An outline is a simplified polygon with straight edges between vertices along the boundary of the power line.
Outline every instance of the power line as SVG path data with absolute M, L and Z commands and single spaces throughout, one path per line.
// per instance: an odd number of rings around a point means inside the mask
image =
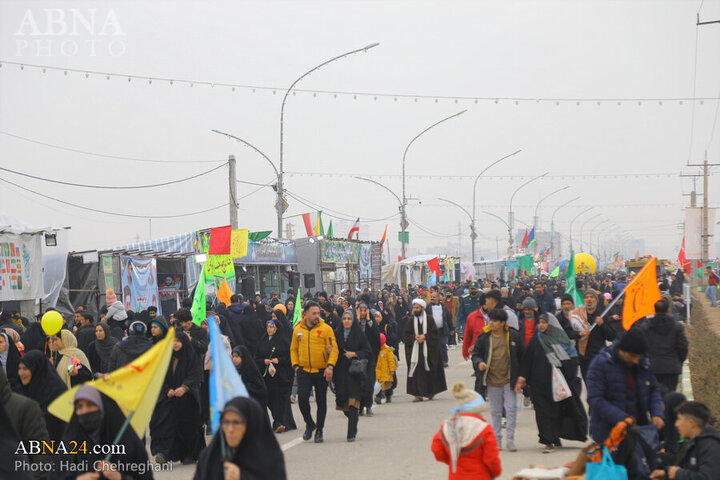
M 188 163 L 209 163 L 228 162 L 225 160 L 190 160 L 186 161 L 172 160 L 164 160 L 141 158 L 120 156 L 86 151 L 62 146 L 41 141 L 21 136 L 0 130 L 0 134 L 31 143 L 66 151 L 103 158 L 118 160 L 123 160 L 148 163 L 173 163 L 177 164 Z
M 262 186 L 264 187 L 273 185 L 274 182 L 272 181 L 265 183 L 249 182 L 251 181 L 236 180 L 237 183 L 252 185 L 258 186 Z
M 27 188 L 2 178 L 0 178 L 1 181 L 14 186 L 25 191 L 29 192 L 44 198 L 81 209 L 109 215 L 124 217 L 150 219 L 160 219 L 177 218 L 195 215 L 205 213 L 228 206 L 228 203 L 200 211 L 192 212 L 183 214 L 169 215 L 138 215 L 118 213 L 91 208 L 58 199 Z
M 213 172 L 225 166 L 228 163 L 225 163 L 207 171 L 186 178 L 160 183 L 156 184 L 132 186 L 109 186 L 82 184 L 62 181 L 58 180 L 41 177 L 1 167 L 0 170 L 41 181 L 57 184 L 76 187 L 96 189 L 118 190 L 141 189 L 152 188 L 185 182 L 190 180 L 195 179 Z
M 378 219 L 373 219 L 354 216 L 323 207 L 323 206 L 299 196 L 285 189 L 287 194 L 302 204 L 309 208 L 322 212 L 329 217 L 348 222 L 353 222 L 359 218 L 361 222 L 368 223 L 380 222 L 388 220 L 399 215 L 399 213 L 396 213 L 387 217 Z M 333 212 L 337 214 L 335 215 L 326 212 Z M 289 216 L 284 218 L 290 218 Z
M 558 105 L 562 103 L 572 103 L 593 102 L 599 105 L 603 103 L 644 102 L 656 102 L 659 106 L 666 102 L 699 102 L 720 100 L 720 97 L 564 97 L 504 96 L 430 95 L 424 94 L 395 93 L 301 89 L 295 88 L 292 93 L 293 97 L 297 93 L 306 93 L 315 96 L 319 94 L 338 96 L 352 96 L 354 100 L 360 97 L 371 98 L 375 101 L 379 98 L 390 98 L 396 101 L 400 99 L 420 100 L 460 102 L 512 102 L 516 104 L 528 102 L 533 103 L 552 102 Z M 0 59 L 0 68 L 6 65 L 18 66 L 21 70 L 30 69 L 38 69 L 44 73 L 49 70 L 63 72 L 66 77 L 69 72 L 83 74 L 86 78 L 95 77 L 103 77 L 107 80 L 118 78 L 128 81 L 137 80 L 145 81 L 149 84 L 162 83 L 170 85 L 183 84 L 191 87 L 198 86 L 203 86 L 220 89 L 227 88 L 234 92 L 238 89 L 250 90 L 254 93 L 258 91 L 270 91 L 274 93 L 285 91 L 286 87 L 268 86 L 184 79 L 155 76 L 140 75 L 57 67 L 53 66 L 7 61 Z
M 541 180 L 593 180 L 616 179 L 659 178 L 677 178 L 680 173 L 674 172 L 671 173 L 665 172 L 659 173 L 638 173 L 616 174 L 580 174 L 548 175 L 544 176 Z M 402 179 L 402 174 L 337 173 L 317 172 L 285 172 L 284 175 L 295 176 L 342 177 L 353 177 L 362 176 L 368 178 L 391 178 Z M 432 179 L 433 181 L 440 180 L 475 180 L 476 175 L 450 175 L 433 173 L 425 175 L 404 175 L 408 179 Z M 486 176 L 482 176 L 479 180 L 520 180 L 533 178 L 532 175 L 490 175 Z

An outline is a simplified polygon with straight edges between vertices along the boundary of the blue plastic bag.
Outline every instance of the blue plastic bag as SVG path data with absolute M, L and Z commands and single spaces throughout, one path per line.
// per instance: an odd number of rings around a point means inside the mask
M 621 465 L 616 465 L 612 459 L 607 447 L 604 447 L 602 462 L 590 463 L 586 463 L 586 480 L 628 480 L 627 471 L 625 467 Z

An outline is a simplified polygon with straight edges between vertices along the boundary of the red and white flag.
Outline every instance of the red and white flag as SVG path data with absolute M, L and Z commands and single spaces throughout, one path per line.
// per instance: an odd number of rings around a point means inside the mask
M 683 238 L 680 251 L 677 258 L 679 267 L 688 275 L 691 273 L 691 264 L 689 260 L 687 260 L 685 252 L 685 236 Z
M 350 230 L 348 235 L 348 239 L 352 239 L 353 234 L 357 234 L 358 239 L 359 237 L 359 218 L 358 218 L 351 229 Z
M 314 231 L 311 222 L 310 213 L 304 213 L 306 214 L 302 214 L 304 225 L 306 229 L 307 236 L 310 237 L 314 236 Z

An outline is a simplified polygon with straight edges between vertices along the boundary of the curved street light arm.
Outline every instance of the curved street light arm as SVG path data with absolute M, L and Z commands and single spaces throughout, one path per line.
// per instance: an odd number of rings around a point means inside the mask
M 481 176 L 488 170 L 492 167 L 504 160 L 521 152 L 523 150 L 518 150 L 497 160 L 489 165 L 479 173 L 475 179 L 473 187 L 473 218 L 475 217 L 476 205 L 476 192 L 477 184 Z
M 546 172 L 538 176 L 532 178 L 521 185 L 514 191 L 511 197 L 510 202 L 510 210 L 512 213 L 512 206 L 515 195 L 524 187 L 532 182 L 541 178 L 549 174 L 549 172 Z
M 442 198 L 438 198 L 438 200 L 446 202 L 456 206 L 462 210 L 465 214 L 467 214 L 471 221 L 471 224 L 474 224 L 474 219 L 472 215 L 462 206 L 460 204 L 450 200 Z
M 551 224 L 555 223 L 554 222 L 554 217 L 557 212 L 569 204 L 581 198 L 581 196 L 578 196 L 568 201 L 556 208 L 556 209 L 551 217 Z
M 211 131 L 225 136 L 229 138 L 233 139 L 249 147 L 264 158 L 272 167 L 275 172 L 276 176 L 280 175 L 278 170 L 274 163 L 270 159 L 269 157 L 256 147 L 250 143 L 236 136 L 220 131 L 216 129 L 212 129 Z
M 403 205 L 402 201 L 395 192 L 392 191 L 392 190 L 381 183 L 371 179 L 359 176 L 355 176 L 354 178 L 372 183 L 381 187 L 391 193 L 398 201 L 401 207 Z
M 569 188 L 571 186 L 567 186 L 563 187 L 552 192 L 540 199 L 540 200 L 537 204 L 534 213 L 534 217 L 537 217 L 537 214 L 539 207 L 544 200 L 555 194 L 565 190 Z
M 403 189 L 403 201 L 406 197 L 405 192 L 405 170 L 406 156 L 409 149 L 412 144 L 421 136 L 428 131 L 442 123 L 446 121 L 459 116 L 466 112 L 468 110 L 464 110 L 457 113 L 447 117 L 437 122 L 426 128 L 414 137 L 408 144 L 404 152 L 403 157 L 402 169 Z
M 493 213 L 486 211 L 482 210 L 481 213 L 492 216 L 499 220 L 503 222 L 508 229 L 510 228 L 508 222 L 506 221 L 501 217 Z

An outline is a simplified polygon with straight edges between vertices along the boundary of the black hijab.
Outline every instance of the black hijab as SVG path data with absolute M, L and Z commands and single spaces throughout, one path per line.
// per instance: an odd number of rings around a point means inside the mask
M 31 371 L 32 375 L 31 379 L 28 385 L 22 385 L 20 393 L 34 400 L 39 404 L 43 411 L 46 411 L 49 404 L 68 389 L 66 384 L 59 376 L 56 369 L 50 363 L 43 353 L 37 350 L 32 350 L 24 355 L 20 361 L 23 365 Z
M 337 345 L 341 356 L 345 350 L 357 353 L 359 358 L 366 358 L 370 356 L 371 351 L 367 338 L 360 325 L 359 321 L 353 312 L 346 312 L 352 316 L 353 322 L 347 339 L 345 339 L 344 332 L 344 327 L 341 319 L 335 331 Z M 361 355 L 360 352 L 365 352 L 367 355 Z
M 268 400 L 268 395 L 267 388 L 253 357 L 245 346 L 237 346 L 231 351 L 241 357 L 242 361 L 236 368 L 251 397 L 257 401 L 262 406 L 267 406 Z
M 21 341 L 25 348 L 25 352 L 32 350 L 38 350 L 44 353 L 45 349 L 46 335 L 43 330 L 40 322 L 31 322 L 26 331 L 21 337 Z
M 200 361 L 187 335 L 181 332 L 175 338 L 182 343 L 182 348 L 178 351 L 173 350 L 171 365 L 168 369 L 166 382 L 170 388 L 177 388 L 184 384 L 192 389 L 198 388 L 200 380 L 199 374 L 201 374 L 200 366 Z M 185 383 L 187 378 L 191 384 Z M 173 367 L 176 359 L 178 363 Z
M 665 425 L 661 431 L 660 435 L 665 447 L 665 451 L 669 454 L 674 456 L 678 452 L 680 435 L 675 425 L 677 418 L 677 409 L 682 403 L 686 401 L 686 397 L 682 393 L 676 392 L 668 392 L 664 398 L 664 403 Z
M 206 449 L 201 454 L 193 480 L 218 479 L 223 478 L 223 461 L 227 460 L 238 466 L 242 472 L 247 472 L 249 478 L 260 480 L 287 480 L 283 453 L 268 423 L 260 405 L 253 399 L 245 397 L 236 397 L 228 402 L 225 406 L 224 412 L 232 411 L 243 417 L 246 423 L 246 431 L 238 447 L 233 449 L 227 448 L 226 459 L 222 458 L 222 430 L 218 431 Z
M 3 363 L 2 367 L 6 373 L 8 380 L 13 391 L 18 391 L 21 385 L 18 374 L 18 363 L 21 357 L 20 353 L 12 337 L 4 331 L 4 328 L 0 328 L 0 335 L 3 336 L 6 342 L 6 350 L 2 356 L 3 358 Z
M 285 314 L 280 310 L 276 310 L 272 313 L 274 313 L 278 321 L 273 321 L 277 329 L 275 336 L 279 335 L 282 339 L 288 341 L 288 345 L 291 340 L 293 327 Z M 265 331 L 267 328 L 267 321 L 265 324 Z M 267 336 L 267 331 L 266 331 L 265 336 Z
M 103 322 L 99 322 L 94 328 L 101 327 L 105 334 L 105 338 L 102 340 L 95 339 L 94 344 L 94 348 L 103 366 L 107 367 L 111 353 L 115 344 L 119 343 L 118 339 L 112 336 L 111 330 L 107 323 Z
M 230 342 L 231 346 L 235 346 L 239 343 L 236 338 L 234 330 L 231 328 L 231 324 L 226 310 L 223 312 L 218 312 L 217 315 L 220 321 L 219 326 L 220 331 L 223 335 L 227 336 Z
M 87 471 L 93 471 L 92 466 L 96 461 L 104 459 L 105 455 L 92 453 L 91 445 L 103 445 L 116 444 L 125 446 L 125 454 L 113 455 L 110 461 L 116 464 L 121 463 L 125 465 L 133 464 L 147 466 L 149 461 L 144 443 L 138 437 L 134 429 L 130 426 L 125 430 L 119 442 L 114 442 L 117 433 L 121 428 L 126 418 L 115 401 L 100 392 L 101 401 L 102 421 L 98 432 L 88 433 L 81 426 L 74 412 L 62 438 L 65 445 L 87 442 L 87 454 L 67 455 L 56 455 L 54 460 L 57 472 L 61 463 L 79 465 L 89 465 L 89 470 L 79 470 L 77 474 Z M 131 478 L 144 480 L 153 478 L 151 469 L 141 470 L 145 473 L 140 474 L 141 469 L 126 472 Z

